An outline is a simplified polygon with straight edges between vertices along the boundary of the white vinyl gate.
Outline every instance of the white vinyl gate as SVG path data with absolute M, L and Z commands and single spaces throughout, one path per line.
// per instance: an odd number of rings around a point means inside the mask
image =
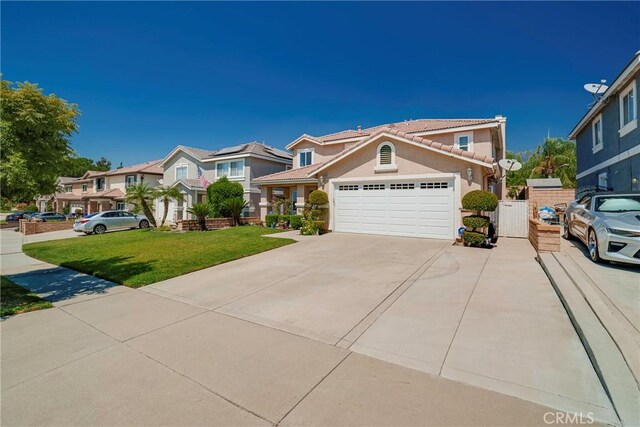
M 502 237 L 528 237 L 528 200 L 500 200 L 498 207 L 498 235 Z

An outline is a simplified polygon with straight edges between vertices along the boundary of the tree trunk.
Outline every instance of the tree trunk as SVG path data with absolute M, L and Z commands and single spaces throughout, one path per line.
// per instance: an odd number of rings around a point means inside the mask
M 157 225 L 154 217 L 146 201 L 142 199 L 141 204 L 141 206 L 145 215 L 153 227 L 157 227 Z
M 165 197 L 164 202 L 164 211 L 161 224 L 161 227 L 164 226 L 168 212 L 169 203 L 169 199 Z
M 199 221 L 200 231 L 205 231 L 207 230 L 206 223 L 206 218 L 204 217 L 202 217 L 198 219 Z

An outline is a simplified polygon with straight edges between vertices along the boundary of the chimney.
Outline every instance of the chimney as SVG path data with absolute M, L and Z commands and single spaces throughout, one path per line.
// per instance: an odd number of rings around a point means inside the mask
M 358 131 L 361 131 L 362 130 L 362 126 L 360 125 L 358 125 L 357 128 Z

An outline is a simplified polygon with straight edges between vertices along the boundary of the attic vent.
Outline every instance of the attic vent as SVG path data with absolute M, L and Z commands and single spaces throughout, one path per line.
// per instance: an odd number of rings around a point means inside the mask
M 392 150 L 390 146 L 388 145 L 383 145 L 380 149 L 380 165 L 390 165 L 392 161 Z

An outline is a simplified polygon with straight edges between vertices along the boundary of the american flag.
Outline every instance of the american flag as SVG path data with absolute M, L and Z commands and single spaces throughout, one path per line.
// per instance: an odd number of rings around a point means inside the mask
M 207 181 L 205 177 L 203 172 L 199 166 L 198 164 L 197 167 L 197 176 L 200 181 L 202 187 L 206 189 L 210 183 Z

